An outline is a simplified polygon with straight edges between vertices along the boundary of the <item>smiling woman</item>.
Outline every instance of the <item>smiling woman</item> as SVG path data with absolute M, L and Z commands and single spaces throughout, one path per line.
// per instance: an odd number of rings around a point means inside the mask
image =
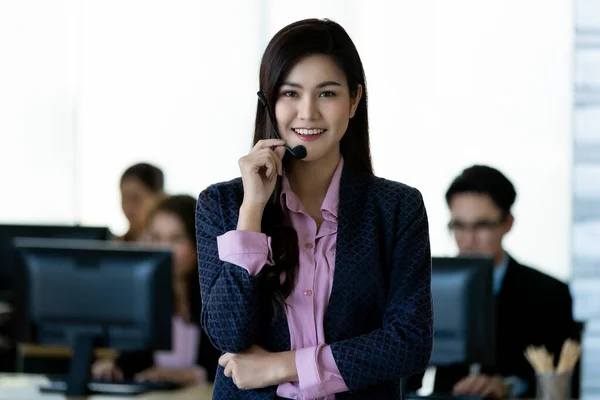
M 401 379 L 427 368 L 432 345 L 432 317 L 430 283 L 431 262 L 426 211 L 419 190 L 374 176 L 371 165 L 367 111 L 367 90 L 362 63 L 353 42 L 341 26 L 331 21 L 311 19 L 293 23 L 276 34 L 264 53 L 260 69 L 260 89 L 252 151 L 238 160 L 242 178 L 210 186 L 199 195 L 196 219 L 200 279 L 203 302 L 202 323 L 215 346 L 225 353 L 219 360 L 213 399 L 325 398 L 394 399 L 401 397 Z M 286 147 L 305 146 L 306 157 L 287 157 Z
M 275 108 L 275 112 L 281 138 L 291 145 L 303 142 L 311 142 L 304 144 L 308 154 L 306 161 L 316 160 L 328 155 L 336 165 L 339 160 L 339 143 L 347 130 L 350 120 L 354 115 L 362 94 L 362 86 L 358 85 L 355 91 L 351 93 L 343 70 L 327 55 L 306 56 L 294 66 L 281 86 L 279 95 Z M 319 139 L 318 143 L 312 143 Z

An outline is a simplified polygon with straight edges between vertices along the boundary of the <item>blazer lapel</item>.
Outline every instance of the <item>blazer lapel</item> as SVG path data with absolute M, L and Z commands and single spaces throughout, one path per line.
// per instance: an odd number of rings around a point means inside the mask
M 508 265 L 503 278 L 501 287 L 498 293 L 498 301 L 502 303 L 502 299 L 506 296 L 510 296 L 512 291 L 512 287 L 514 286 L 516 277 L 515 275 L 517 272 L 518 264 L 510 255 L 506 255 L 509 257 Z
M 368 223 L 365 219 L 365 206 L 367 202 L 370 180 L 368 175 L 356 175 L 345 166 L 341 176 L 338 215 L 338 228 L 336 240 L 336 251 L 334 277 L 331 295 L 326 311 L 324 325 L 325 323 L 326 340 L 330 343 L 332 335 L 337 336 L 333 339 L 340 340 L 339 335 L 351 332 L 356 327 L 344 326 L 354 319 L 348 317 L 349 310 L 357 309 L 351 305 L 361 296 L 356 292 L 365 271 L 360 270 L 366 265 L 372 266 L 370 251 L 365 251 L 369 246 L 364 229 Z

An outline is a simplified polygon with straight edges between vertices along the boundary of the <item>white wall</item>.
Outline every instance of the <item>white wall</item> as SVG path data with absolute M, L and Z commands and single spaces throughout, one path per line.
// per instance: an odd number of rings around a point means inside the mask
M 432 250 L 438 254 L 454 254 L 455 246 L 445 227 L 449 218 L 443 196 L 451 180 L 465 167 L 473 163 L 488 163 L 504 171 L 517 187 L 518 197 L 515 209 L 516 221 L 513 231 L 507 238 L 507 248 L 516 257 L 564 280 L 571 274 L 569 249 L 571 213 L 570 181 L 571 159 L 571 77 L 572 18 L 569 2 L 515 1 L 463 1 L 400 2 L 393 11 L 388 3 L 379 7 L 363 6 L 359 16 L 370 22 L 354 35 L 366 64 L 369 82 L 374 162 L 378 173 L 414 185 L 423 191 L 430 215 Z
M 271 0 L 203 2 L 191 1 L 65 1 L 61 3 L 28 0 L 0 3 L 0 50 L 12 62 L 0 65 L 0 133 L 0 163 L 10 195 L 0 208 L 0 220 L 78 220 L 90 224 L 108 224 L 119 234 L 126 227 L 119 210 L 118 179 L 125 166 L 146 159 L 165 168 L 168 191 L 196 194 L 209 183 L 237 176 L 237 159 L 250 147 L 260 56 L 270 37 L 285 24 L 306 17 L 328 17 L 341 23 L 353 37 L 366 67 L 369 93 L 373 158 L 377 174 L 416 186 L 423 192 L 429 213 L 433 254 L 455 254 L 455 247 L 445 228 L 449 218 L 443 198 L 447 185 L 460 170 L 475 162 L 488 163 L 502 169 L 517 185 L 516 223 L 506 245 L 516 257 L 564 280 L 570 276 L 569 236 L 571 216 L 571 81 L 572 15 L 570 2 L 500 0 L 376 1 L 345 0 L 292 2 Z M 30 116 L 36 127 L 20 123 L 20 114 Z M 36 19 L 29 10 L 42 8 L 46 13 Z M 40 143 L 34 154 L 24 147 Z M 63 27 L 70 20 L 71 37 Z
M 51 2 L 25 0 L 17 2 L 5 1 L 0 3 L 0 178 L 2 186 L 0 193 L 0 221 L 32 220 L 47 222 L 73 222 L 75 202 L 74 167 L 74 83 L 72 79 L 72 59 L 73 2 L 68 0 Z
M 195 1 L 159 2 L 110 0 L 99 2 L 85 2 L 81 68 L 83 72 L 80 101 L 81 117 L 79 152 L 81 169 L 79 192 L 81 196 L 81 220 L 87 223 L 101 224 L 108 220 L 118 233 L 126 228 L 119 208 L 118 183 L 120 173 L 130 164 L 147 159 L 164 169 L 168 191 L 190 193 L 195 196 L 213 181 L 229 179 L 238 175 L 237 160 L 250 147 L 260 51 L 259 30 L 260 11 L 252 2 L 236 1 L 202 2 Z

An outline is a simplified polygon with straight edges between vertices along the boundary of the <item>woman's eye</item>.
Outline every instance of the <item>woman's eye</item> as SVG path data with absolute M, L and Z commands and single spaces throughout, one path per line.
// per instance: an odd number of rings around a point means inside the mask
M 281 94 L 285 97 L 297 97 L 297 93 L 293 91 L 285 91 Z
M 320 94 L 320 97 L 331 97 L 335 96 L 335 93 L 331 91 L 325 91 Z

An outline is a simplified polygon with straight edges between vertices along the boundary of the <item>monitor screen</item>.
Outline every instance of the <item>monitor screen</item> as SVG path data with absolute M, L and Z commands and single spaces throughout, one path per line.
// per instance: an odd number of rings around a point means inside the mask
M 34 225 L 12 224 L 0 224 L 0 237 L 28 237 L 51 238 L 103 240 L 107 240 L 111 238 L 110 230 L 106 227 L 70 225 Z
M 12 289 L 13 276 L 15 269 L 16 252 L 12 244 L 13 239 L 19 237 L 53 238 L 76 239 L 107 240 L 111 238 L 110 230 L 106 227 L 69 226 L 67 225 L 31 225 L 9 224 L 0 224 L 0 291 L 8 291 Z M 11 296 L 7 292 L 4 296 Z M 3 301 L 11 301 L 8 298 Z
M 493 365 L 495 361 L 495 323 L 496 323 L 493 287 L 493 262 L 492 258 L 474 257 L 432 257 L 432 278 L 431 283 L 434 311 L 434 343 L 430 365 L 435 366 L 451 365 L 457 363 Z
M 19 254 L 20 273 L 18 279 L 22 284 L 25 333 L 33 343 L 55 345 L 72 345 L 78 336 L 85 335 L 99 341 L 98 345 L 116 348 L 120 350 L 171 349 L 171 323 L 173 307 L 171 264 L 171 253 L 167 250 L 115 242 L 61 239 L 16 238 L 13 242 Z

